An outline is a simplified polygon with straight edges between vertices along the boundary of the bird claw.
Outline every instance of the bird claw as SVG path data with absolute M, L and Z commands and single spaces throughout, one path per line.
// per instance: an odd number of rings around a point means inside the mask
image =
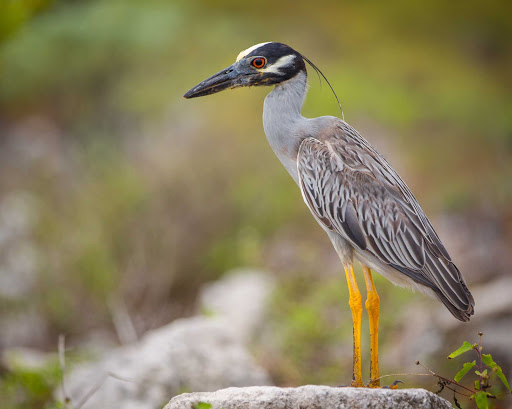
M 386 389 L 390 389 L 394 390 L 398 388 L 398 383 L 402 383 L 403 384 L 404 382 L 400 380 L 395 380 L 391 385 L 387 386 L 384 386 L 381 388 Z
M 391 385 L 387 386 L 383 386 L 380 388 L 385 389 L 390 389 L 394 390 L 398 388 L 398 384 L 401 383 L 403 384 L 404 382 L 400 380 L 395 380 Z M 346 384 L 344 385 L 337 385 L 337 387 L 341 388 L 348 387 L 366 387 L 363 385 L 361 386 L 355 386 L 352 384 Z M 370 383 L 367 387 L 370 388 L 379 388 L 374 386 L 373 385 L 372 387 Z

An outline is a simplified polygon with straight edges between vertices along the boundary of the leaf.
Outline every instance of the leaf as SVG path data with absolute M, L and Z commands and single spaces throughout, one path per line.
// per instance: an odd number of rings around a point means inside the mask
M 475 380 L 474 385 L 475 385 L 475 389 L 478 390 L 480 390 L 480 382 L 479 380 Z
M 482 377 L 486 377 L 487 375 L 487 369 L 486 369 L 482 372 L 481 372 L 477 370 L 475 370 L 475 374 Z
M 500 369 L 496 371 L 496 374 L 508 390 L 512 392 L 511 388 L 507 380 L 500 367 L 497 367 Z
M 472 361 L 474 362 L 470 362 L 464 363 L 463 368 L 455 375 L 454 379 L 457 383 L 458 382 L 476 365 L 476 361 Z
M 502 382 L 507 388 L 510 392 L 512 390 L 511 389 L 507 380 L 500 366 L 497 365 L 493 360 L 491 355 L 489 354 L 482 354 L 482 362 L 487 366 L 493 370 Z
M 493 361 L 491 354 L 482 354 L 481 358 L 483 363 L 492 369 L 494 367 L 498 365 Z
M 468 351 L 473 349 L 473 345 L 466 341 L 464 341 L 463 345 L 455 351 L 451 353 L 448 357 L 448 359 L 452 359 Z
M 478 408 L 479 409 L 488 409 L 487 394 L 485 391 L 480 391 L 473 395 L 474 399 L 475 402 Z
M 200 401 L 201 402 L 196 403 L 193 407 L 195 408 L 193 409 L 209 409 L 213 406 L 209 403 Z

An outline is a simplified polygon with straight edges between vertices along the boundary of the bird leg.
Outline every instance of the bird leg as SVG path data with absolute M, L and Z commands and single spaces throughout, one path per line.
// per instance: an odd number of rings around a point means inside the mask
M 365 303 L 369 318 L 371 352 L 370 371 L 370 382 L 368 386 L 376 388 L 380 387 L 378 359 L 378 337 L 379 315 L 380 300 L 374 284 L 370 268 L 363 265 L 363 268 L 367 292 L 367 299 Z
M 360 348 L 361 335 L 362 300 L 355 277 L 352 264 L 345 267 L 346 274 L 349 290 L 349 305 L 352 313 L 353 325 L 353 343 L 354 347 L 353 352 L 353 379 L 351 386 L 356 387 L 360 387 L 364 386 L 362 380 L 361 357 L 361 346 Z

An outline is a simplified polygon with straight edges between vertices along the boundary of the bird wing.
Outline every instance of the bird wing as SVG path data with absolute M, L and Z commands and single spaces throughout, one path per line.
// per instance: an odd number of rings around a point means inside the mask
M 419 283 L 432 289 L 454 316 L 466 322 L 473 311 L 474 301 L 457 267 L 452 263 L 449 255 L 413 194 L 396 172 L 378 152 L 352 128 L 343 121 L 336 121 L 333 127 L 318 139 L 310 137 L 303 140 L 299 148 L 298 159 L 298 172 L 303 196 L 310 210 L 326 228 L 339 234 L 359 250 L 369 254 Z

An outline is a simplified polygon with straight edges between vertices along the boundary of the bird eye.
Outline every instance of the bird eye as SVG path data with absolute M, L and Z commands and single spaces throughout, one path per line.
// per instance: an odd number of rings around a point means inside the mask
M 262 57 L 256 57 L 258 58 L 254 58 L 251 62 L 251 65 L 254 67 L 259 69 L 260 68 L 264 67 L 266 63 L 266 59 Z

